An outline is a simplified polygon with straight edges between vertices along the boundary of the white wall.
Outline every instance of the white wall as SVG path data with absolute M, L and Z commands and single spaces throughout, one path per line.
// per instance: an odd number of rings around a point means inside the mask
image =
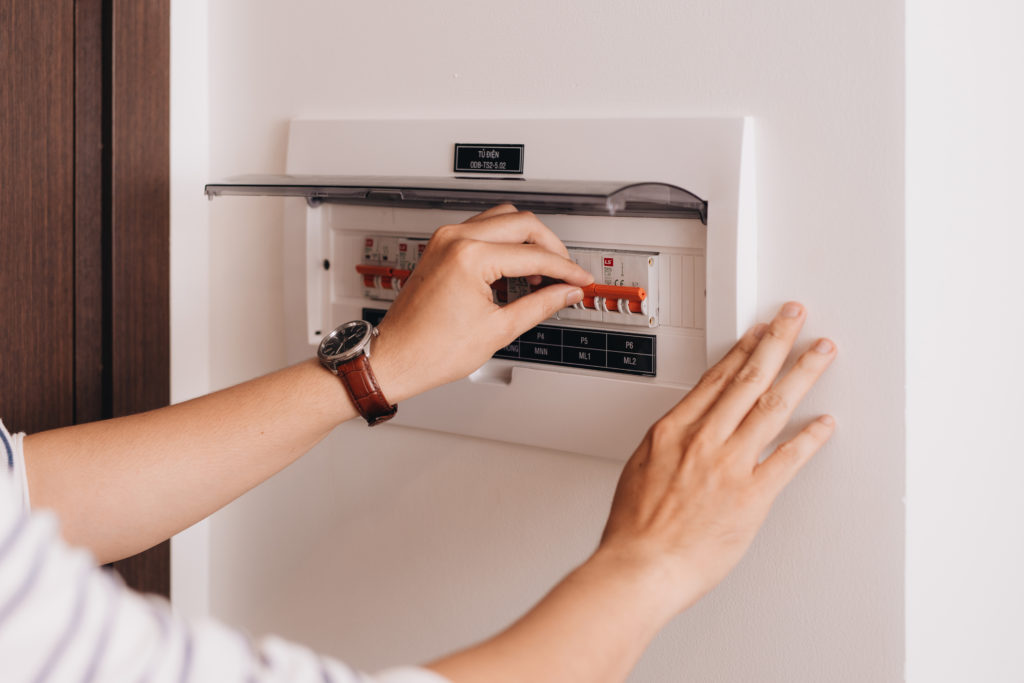
M 206 0 L 175 0 L 171 5 L 171 93 L 170 97 L 171 161 L 171 400 L 178 403 L 210 391 L 210 217 L 208 204 L 199 189 L 209 174 L 209 136 L 210 112 L 208 96 L 209 68 L 207 29 L 209 10 Z M 171 590 L 176 608 L 195 616 L 208 612 L 208 549 L 209 523 L 201 522 L 174 538 L 172 547 Z
M 758 126 L 759 231 L 759 311 L 767 318 L 784 299 L 801 299 L 811 310 L 806 337 L 827 334 L 838 340 L 841 356 L 802 413 L 830 411 L 840 420 L 837 436 L 779 502 L 748 557 L 718 590 L 664 631 L 634 674 L 637 681 L 892 682 L 902 678 L 904 647 L 904 23 L 903 3 L 782 0 L 772 3 L 708 0 L 635 3 L 542 1 L 432 3 L 212 0 L 209 13 L 210 175 L 283 171 L 288 118 L 567 117 L 754 115 Z M 515 617 L 594 546 L 617 477 L 617 465 L 605 461 L 395 428 L 369 431 L 346 424 L 305 460 L 213 518 L 210 572 L 213 613 L 257 631 L 274 630 L 366 667 L 420 660 L 483 637 Z M 210 212 L 210 364 L 212 385 L 224 386 L 279 366 L 284 360 L 280 201 L 217 200 Z
M 1024 45 L 1019 36 L 1024 23 L 1024 6 L 1018 0 L 954 1 L 910 0 L 907 4 L 907 298 L 908 302 L 907 365 L 907 673 L 910 682 L 981 681 L 988 683 L 1018 683 L 1024 679 L 1024 498 L 1024 447 L 1019 439 L 1024 403 L 1024 365 L 1019 350 L 1024 331 L 1021 297 L 1024 292 L 1024 222 L 1019 205 L 1024 179 Z

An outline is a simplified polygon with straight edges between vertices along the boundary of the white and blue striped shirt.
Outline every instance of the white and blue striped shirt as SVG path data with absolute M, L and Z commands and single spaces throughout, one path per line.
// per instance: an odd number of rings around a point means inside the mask
M 68 546 L 59 536 L 57 518 L 51 511 L 30 512 L 20 435 L 11 436 L 0 421 L 0 480 L 0 682 L 12 683 L 52 681 L 86 683 L 91 681 L 218 682 L 415 683 L 448 683 L 443 677 L 422 668 L 394 669 L 369 677 L 336 660 L 319 656 L 308 649 L 272 636 L 255 643 L 239 632 L 211 620 L 188 621 L 173 614 L 165 600 L 137 594 L 126 588 L 115 574 L 97 567 L 89 551 Z

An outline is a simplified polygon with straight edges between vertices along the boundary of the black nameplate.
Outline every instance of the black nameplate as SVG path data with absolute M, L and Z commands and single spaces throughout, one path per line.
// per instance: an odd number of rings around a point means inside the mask
M 612 372 L 646 376 L 656 376 L 656 336 L 545 325 L 539 325 L 523 334 L 514 341 L 496 352 L 494 358 L 594 369 Z M 383 309 L 362 308 L 363 319 L 376 326 L 380 323 L 387 311 Z
M 528 331 L 494 354 L 495 358 L 584 368 L 644 376 L 656 376 L 656 336 L 651 335 L 540 325 Z
M 490 145 L 455 143 L 454 169 L 455 173 L 481 173 L 524 174 L 524 145 L 520 144 Z

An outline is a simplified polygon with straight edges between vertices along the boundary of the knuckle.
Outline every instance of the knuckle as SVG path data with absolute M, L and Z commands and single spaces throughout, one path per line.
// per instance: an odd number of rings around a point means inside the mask
M 782 456 L 782 457 L 787 459 L 793 457 L 797 457 L 800 451 L 799 447 L 795 441 L 789 440 L 779 445 L 776 451 L 776 455 Z
M 444 225 L 436 229 L 431 240 L 437 243 L 446 243 L 455 239 L 459 231 L 458 226 L 450 224 Z
M 724 369 L 717 365 L 710 368 L 703 374 L 698 383 L 698 386 L 705 388 L 713 388 L 722 384 L 726 377 Z
M 765 336 L 781 341 L 786 341 L 788 337 L 787 331 L 781 326 L 773 322 L 768 328 Z
M 769 390 L 761 395 L 758 399 L 757 404 L 758 408 L 763 412 L 773 414 L 783 412 L 788 408 L 787 400 L 781 394 L 774 390 Z
M 459 264 L 468 265 L 475 263 L 479 254 L 479 246 L 476 241 L 468 239 L 454 239 L 449 246 L 449 252 L 454 260 Z
M 699 454 L 713 452 L 715 449 L 715 440 L 706 427 L 701 426 L 694 430 L 690 435 L 687 451 Z
M 736 383 L 741 384 L 756 384 L 763 380 L 764 372 L 760 366 L 752 363 L 748 363 L 738 372 L 735 378 Z
M 799 357 L 795 365 L 795 369 L 802 372 L 816 372 L 820 363 L 821 354 L 811 354 L 805 353 Z
M 753 353 L 757 347 L 760 340 L 758 338 L 750 336 L 742 338 L 737 345 L 740 351 L 748 355 Z
M 662 418 L 652 425 L 648 433 L 652 448 L 658 449 L 665 446 L 675 435 L 675 429 L 667 418 Z

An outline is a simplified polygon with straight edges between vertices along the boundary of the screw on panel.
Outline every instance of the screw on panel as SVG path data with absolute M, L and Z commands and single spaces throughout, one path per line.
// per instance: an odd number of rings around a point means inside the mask
M 328 259 L 324 259 L 323 264 L 324 271 L 325 270 L 329 270 L 330 268 L 330 262 Z

